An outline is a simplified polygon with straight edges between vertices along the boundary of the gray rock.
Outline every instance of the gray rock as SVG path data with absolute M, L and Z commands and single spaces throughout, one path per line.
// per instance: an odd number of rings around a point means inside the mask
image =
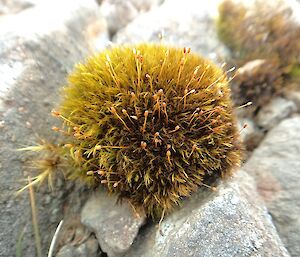
M 124 27 L 141 13 L 147 12 L 149 10 L 153 7 L 158 5 L 164 0 L 129 0 L 125 1 L 121 0 L 104 0 L 101 5 L 101 10 L 108 23 L 108 28 L 111 35 L 115 34 L 118 30 Z
M 165 218 L 161 225 L 162 235 L 157 227 L 151 226 L 144 230 L 128 253 L 124 256 L 129 257 L 147 257 L 158 256 L 165 257 L 194 256 L 205 257 L 220 256 L 224 257 L 241 256 L 289 256 L 286 250 L 283 246 L 272 223 L 271 219 L 256 192 L 253 181 L 245 172 L 241 171 L 232 180 L 220 185 L 217 193 L 210 193 L 201 191 L 197 194 L 193 195 L 189 200 L 185 202 L 181 208 Z
M 95 257 L 99 256 L 99 251 L 100 253 L 98 241 L 94 236 L 92 237 L 90 237 L 84 244 L 86 249 L 87 255 L 87 257 Z
M 286 90 L 284 93 L 285 98 L 287 98 L 289 100 L 293 101 L 297 107 L 298 111 L 300 110 L 300 91 L 298 90 L 299 91 L 291 90 Z
M 101 248 L 109 257 L 118 256 L 129 249 L 138 233 L 140 227 L 144 224 L 145 218 L 144 216 L 138 216 L 129 205 L 125 202 L 117 204 L 117 198 L 114 196 L 108 196 L 106 192 L 102 191 L 99 191 L 86 202 L 81 214 L 81 222 L 85 225 L 92 231 L 95 233 Z
M 257 120 L 258 125 L 267 130 L 271 129 L 284 119 L 288 117 L 294 112 L 298 109 L 294 102 L 281 97 L 277 97 L 277 98 L 272 99 L 268 104 L 262 107 L 257 115 L 256 121 Z
M 68 244 L 62 247 L 56 255 L 56 257 L 96 257 L 100 256 L 100 254 L 98 242 L 94 237 L 90 237 L 88 240 L 78 246 L 72 245 L 73 244 Z
M 300 116 L 296 116 L 285 120 L 270 131 L 260 145 L 255 151 L 244 167 L 249 173 L 255 177 L 259 193 L 263 197 L 272 216 L 275 224 L 282 239 L 292 256 L 300 256 L 300 221 L 299 217 L 300 209 L 300 191 L 299 187 L 300 175 L 300 132 Z
M 39 4 L 42 4 L 47 2 L 47 0 L 0 0 L 0 15 L 11 15 L 16 14 L 27 9 L 27 8 L 31 8 Z
M 14 14 L 34 6 L 37 0 L 0 0 L 0 15 Z
M 0 93 L 0 121 L 1 125 L 0 140 L 0 217 L 0 256 L 10 257 L 15 256 L 15 246 L 21 231 L 25 231 L 22 243 L 22 257 L 35 257 L 35 246 L 32 232 L 30 202 L 26 191 L 17 198 L 14 193 L 28 183 L 24 179 L 29 174 L 34 175 L 31 169 L 23 163 L 30 158 L 23 153 L 19 153 L 15 149 L 36 144 L 40 138 L 50 138 L 49 134 L 53 135 L 51 128 L 54 122 L 49 113 L 58 100 L 58 89 L 65 84 L 65 78 L 75 63 L 81 60 L 88 54 L 90 37 L 85 33 L 86 29 L 100 18 L 97 11 L 98 7 L 94 0 L 83 1 L 75 0 L 59 1 L 53 0 L 10 16 L 1 19 L 0 28 L 0 76 L 1 80 Z M 44 255 L 48 250 L 51 239 L 58 223 L 62 217 L 62 206 L 65 196 L 63 184 L 51 193 L 47 186 L 40 188 L 40 192 L 36 193 L 37 211 Z
M 194 0 L 180 1 L 182 0 L 166 0 L 161 6 L 139 16 L 133 21 L 115 35 L 113 41 L 117 43 L 159 42 L 161 42 L 177 46 L 190 47 L 192 51 L 194 51 L 216 61 L 220 61 L 218 57 L 224 60 L 224 57 L 227 53 L 226 48 L 218 41 L 215 26 L 215 18 L 214 16 L 217 11 L 217 0 L 209 1 L 204 4 L 200 1 Z M 163 40 L 158 36 L 163 33 Z
M 246 147 L 247 150 L 251 151 L 259 144 L 262 139 L 264 135 L 264 134 L 257 126 L 252 119 L 248 118 L 239 118 L 238 123 L 239 128 L 241 131 L 240 135 L 243 142 Z
M 70 245 L 67 245 L 63 246 L 57 254 L 56 257 L 77 257 L 76 253 L 74 252 L 76 251 L 74 246 Z

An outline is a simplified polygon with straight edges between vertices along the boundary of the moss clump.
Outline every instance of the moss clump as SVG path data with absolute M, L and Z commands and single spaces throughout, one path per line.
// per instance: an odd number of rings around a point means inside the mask
M 245 6 L 241 3 L 230 0 L 225 0 L 219 7 L 219 18 L 217 24 L 218 33 L 220 38 L 232 51 L 233 57 L 245 62 L 256 59 L 268 59 L 274 62 L 277 61 L 280 67 L 290 70 L 293 64 L 299 61 L 300 44 L 299 40 L 300 36 L 300 26 L 294 20 L 291 9 L 283 1 L 279 0 L 268 2 L 260 0 L 256 0 L 250 7 Z
M 240 25 L 239 23 L 245 21 L 246 12 L 246 8 L 242 5 L 238 5 L 232 1 L 226 0 L 220 4 L 219 9 L 219 16 L 217 20 L 217 31 L 219 39 L 226 44 L 227 47 L 238 56 L 242 55 L 243 47 L 244 35 L 244 31 L 241 31 Z M 239 28 L 238 32 L 233 30 Z
M 226 74 L 212 63 L 195 54 L 190 53 L 190 49 L 179 49 L 160 45 L 142 44 L 141 45 L 116 47 L 89 58 L 85 64 L 78 64 L 68 80 L 68 84 L 62 91 L 62 103 L 53 114 L 63 120 L 62 128 L 53 128 L 62 133 L 62 141 L 56 146 L 64 151 L 58 152 L 66 164 L 65 175 L 74 179 L 79 178 L 97 185 L 102 184 L 109 192 L 118 194 L 121 199 L 128 199 L 132 205 L 138 208 L 142 207 L 148 216 L 158 217 L 171 211 L 173 207 L 179 204 L 181 199 L 188 196 L 202 186 L 208 186 L 219 177 L 223 178 L 231 174 L 234 168 L 239 165 L 241 157 L 241 147 L 238 139 L 239 133 L 236 128 Z
M 242 105 L 248 102 L 248 101 L 252 102 L 252 107 L 247 109 L 251 111 L 255 111 L 256 107 L 262 106 L 269 101 L 270 97 L 274 95 L 280 91 L 283 81 L 282 77 L 277 65 L 275 65 L 271 62 L 266 61 L 268 60 L 257 59 L 246 63 L 246 64 L 237 70 L 236 76 L 232 83 L 233 101 L 238 105 Z
M 291 76 L 292 69 L 300 63 L 300 28 L 299 23 L 295 22 L 293 15 L 293 10 L 284 2 L 280 0 L 265 2 L 267 1 L 258 0 L 251 2 L 249 6 L 244 5 L 245 2 L 229 0 L 225 0 L 219 7 L 219 18 L 217 22 L 217 27 L 219 38 L 230 48 L 232 59 L 228 61 L 232 65 L 239 67 L 247 66 L 248 67 L 258 60 L 264 59 L 264 65 L 260 65 L 259 70 L 256 68 L 252 71 L 248 69 L 247 75 L 239 73 L 233 81 L 233 90 L 235 95 L 234 99 L 236 104 L 240 104 L 241 99 L 248 101 L 254 100 L 254 107 L 259 107 L 268 100 L 275 94 L 281 91 Z M 252 97 L 248 98 L 249 94 Z M 251 108 L 254 110 L 258 108 Z

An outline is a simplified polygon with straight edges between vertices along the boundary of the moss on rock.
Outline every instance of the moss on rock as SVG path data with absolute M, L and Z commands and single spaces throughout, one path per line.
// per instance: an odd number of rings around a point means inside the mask
M 182 49 L 152 44 L 142 44 L 131 46 L 122 46 L 113 48 L 91 57 L 83 64 L 78 64 L 68 80 L 68 84 L 62 91 L 62 104 L 52 113 L 63 121 L 62 128 L 53 128 L 62 134 L 61 141 L 56 147 L 63 151 L 55 151 L 65 164 L 65 175 L 73 179 L 79 179 L 97 185 L 104 185 L 110 193 L 115 193 L 122 199 L 128 199 L 135 208 L 142 208 L 148 216 L 157 217 L 169 212 L 185 197 L 189 196 L 200 187 L 209 187 L 216 179 L 229 176 L 240 163 L 241 155 L 241 147 L 232 106 L 226 73 L 209 61 L 193 53 L 187 48 Z M 42 151 L 42 159 L 48 152 Z

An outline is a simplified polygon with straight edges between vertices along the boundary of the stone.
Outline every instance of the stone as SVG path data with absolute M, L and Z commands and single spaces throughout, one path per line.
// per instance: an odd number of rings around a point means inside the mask
M 239 118 L 238 121 L 238 125 L 240 129 L 241 133 L 240 134 L 242 140 L 245 146 L 248 151 L 251 151 L 256 148 L 264 136 L 264 133 L 260 130 L 252 119 L 248 118 Z
M 56 255 L 56 257 L 98 257 L 100 256 L 100 252 L 98 242 L 94 237 L 90 237 L 88 240 L 81 244 L 77 246 L 70 244 L 65 245 L 62 247 L 61 248 Z
M 117 203 L 117 196 L 108 196 L 106 192 L 102 191 L 98 191 L 87 201 L 81 212 L 81 222 L 94 232 L 97 238 L 102 251 L 106 253 L 110 257 L 119 256 L 127 251 L 131 246 L 138 233 L 139 229 L 145 222 L 145 217 L 142 215 L 135 214 L 133 209 L 127 202 Z
M 87 257 L 99 257 L 100 248 L 98 242 L 98 241 L 94 236 L 92 237 L 91 237 L 84 243 L 87 250 Z
M 187 200 L 180 209 L 165 217 L 161 224 L 161 232 L 156 226 L 152 225 L 145 228 L 139 236 L 133 246 L 124 256 L 127 257 L 146 257 L 159 256 L 163 257 L 180 256 L 199 256 L 203 257 L 220 256 L 224 257 L 241 256 L 289 256 L 288 252 L 283 246 L 265 207 L 255 191 L 255 187 L 252 178 L 243 171 L 239 171 L 233 179 L 218 186 L 217 192 L 200 191 Z
M 13 14 L 17 13 L 26 9 L 34 6 L 36 1 L 34 0 L 0 0 L 0 15 L 4 15 Z
M 277 97 L 277 98 L 272 99 L 269 103 L 262 107 L 259 111 L 256 118 L 257 124 L 261 127 L 266 130 L 269 130 L 278 124 L 279 122 L 288 117 L 294 112 L 298 109 L 294 102 L 281 97 Z
M 300 109 L 300 92 L 298 89 L 297 91 L 293 90 L 285 90 L 284 94 L 285 98 L 294 102 L 297 107 L 298 112 Z
M 15 246 L 22 230 L 26 231 L 22 241 L 21 257 L 35 257 L 35 247 L 32 229 L 30 202 L 26 191 L 16 197 L 15 192 L 27 184 L 27 175 L 36 175 L 25 161 L 31 158 L 23 152 L 15 151 L 22 147 L 37 144 L 42 137 L 51 140 L 51 128 L 54 123 L 50 113 L 59 99 L 58 94 L 59 88 L 65 84 L 65 78 L 68 72 L 72 70 L 75 63 L 83 60 L 92 48 L 89 35 L 85 32 L 89 26 L 101 19 L 98 6 L 94 0 L 88 0 L 83 2 L 79 0 L 51 0 L 44 4 L 40 4 L 14 15 L 3 16 L 0 23 L 0 75 L 1 79 L 0 92 L 0 119 L 2 126 L 0 136 L 0 217 L 0 256 L 10 257 L 15 256 Z M 64 185 L 55 187 L 53 193 L 46 185 L 39 188 L 39 192 L 36 192 L 36 201 L 38 220 L 42 242 L 43 252 L 46 256 L 53 235 L 58 223 L 62 218 L 62 210 L 66 195 Z M 45 196 L 51 196 L 50 202 Z M 65 196 L 60 198 L 54 195 Z
M 292 256 L 300 256 L 300 221 L 299 217 L 300 209 L 300 191 L 299 187 L 300 175 L 300 132 L 300 115 L 294 115 L 296 116 L 280 122 L 277 126 L 270 130 L 260 145 L 253 153 L 251 157 L 244 166 L 244 169 L 255 178 L 258 191 L 265 201 L 267 207 L 273 218 L 274 222 L 283 241 Z
M 84 242 L 91 236 L 91 232 L 80 222 L 80 214 L 70 214 L 70 212 L 68 212 L 63 216 L 65 216 L 63 222 L 63 226 L 62 226 L 57 239 L 57 248 L 61 248 L 61 246 L 68 245 L 68 244 L 73 245 L 79 245 Z M 79 209 L 78 212 L 80 212 Z
M 215 26 L 215 16 L 217 12 L 218 0 L 209 1 L 204 4 L 200 1 L 194 0 L 188 0 L 184 1 L 178 0 L 166 0 L 162 5 L 138 16 L 135 20 L 130 23 L 123 29 L 118 32 L 113 38 L 113 42 L 118 43 L 160 42 L 183 47 L 190 47 L 192 51 L 200 54 L 215 61 L 223 62 L 226 55 L 227 55 L 227 51 L 223 44 L 218 41 Z
M 31 8 L 39 4 L 42 4 L 47 2 L 47 0 L 0 0 L 0 15 L 11 15 L 16 14 L 29 8 Z
M 111 35 L 115 34 L 118 30 L 126 26 L 126 25 L 140 14 L 146 12 L 152 8 L 160 4 L 163 0 L 129 0 L 125 1 L 119 0 L 104 0 L 101 4 L 101 10 L 108 23 L 108 28 Z
M 57 254 L 56 257 L 77 257 L 75 251 L 75 247 L 71 245 L 67 245 L 63 246 Z
M 80 213 L 79 215 L 80 210 L 74 213 L 69 210 L 64 214 L 64 218 L 63 225 L 60 230 L 58 236 L 56 240 L 56 244 L 53 250 L 54 253 L 59 249 L 57 256 L 61 256 L 61 257 L 65 256 L 80 257 L 98 257 L 101 252 L 98 242 L 94 235 L 80 222 Z M 68 208 L 68 206 L 64 206 L 64 208 Z M 88 195 L 87 191 L 84 193 Z M 81 201 L 80 197 L 77 198 Z M 68 199 L 68 205 L 70 202 Z

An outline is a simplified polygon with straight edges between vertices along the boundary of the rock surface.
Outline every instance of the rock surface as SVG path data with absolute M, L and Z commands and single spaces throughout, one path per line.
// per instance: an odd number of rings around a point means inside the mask
M 17 13 L 26 9 L 34 6 L 38 0 L 0 0 L 0 15 L 4 15 L 13 14 Z
M 71 244 L 68 244 L 62 247 L 56 255 L 56 257 L 97 257 L 101 256 L 100 254 L 98 242 L 95 238 L 91 238 L 86 241 L 87 242 L 82 243 L 78 246 L 75 246 Z
M 125 1 L 121 0 L 103 0 L 101 4 L 101 10 L 108 23 L 108 28 L 111 35 L 115 34 L 119 30 L 124 27 L 141 13 L 143 13 L 156 6 L 160 4 L 164 0 L 129 0 Z
M 254 151 L 252 156 L 247 162 L 244 168 L 252 175 L 256 178 L 257 187 L 260 194 L 264 199 L 269 210 L 273 218 L 275 224 L 282 239 L 292 256 L 300 256 L 300 221 L 299 217 L 300 209 L 300 191 L 299 187 L 300 175 L 300 132 L 300 116 L 296 116 L 283 121 L 276 127 L 269 132 L 258 148 Z
M 213 0 L 206 3 L 196 0 L 85 0 L 0 0 L 0 193 L 0 256 L 10 257 L 15 256 L 17 240 L 22 243 L 21 256 L 28 257 L 35 256 L 34 237 L 32 231 L 30 203 L 26 192 L 17 198 L 12 194 L 26 184 L 22 179 L 31 173 L 24 163 L 29 158 L 14 151 L 21 147 L 36 144 L 39 138 L 50 138 L 52 121 L 48 114 L 58 100 L 58 90 L 65 82 L 65 78 L 76 62 L 84 60 L 87 55 L 108 45 L 108 37 L 114 35 L 114 43 L 160 42 L 185 47 L 221 63 L 227 54 L 226 48 L 218 41 L 215 29 L 215 16 L 219 0 Z M 109 257 L 186 256 L 289 256 L 282 244 L 265 207 L 258 197 L 252 179 L 241 171 L 234 179 L 220 186 L 217 193 L 200 192 L 185 202 L 183 207 L 164 219 L 161 226 L 162 235 L 155 224 L 144 225 L 144 217 L 136 218 L 130 206 L 115 204 L 116 199 L 99 192 L 88 201 L 82 211 L 82 220 L 90 230 L 82 226 L 79 218 L 67 226 L 66 222 L 60 234 L 57 257 L 102 257 L 99 244 Z M 259 192 L 266 202 L 281 237 L 293 256 L 300 256 L 299 186 L 300 154 L 300 115 L 286 120 L 269 132 L 266 138 L 246 164 L 245 169 L 256 178 Z M 68 212 L 77 213 L 88 194 L 84 188 L 78 189 L 72 184 L 66 185 L 59 179 L 52 193 L 45 185 L 36 193 L 37 209 L 44 257 L 47 252 L 55 229 L 63 214 L 72 220 Z M 256 120 L 262 129 L 269 130 L 295 111 L 295 105 L 300 108 L 299 92 L 288 92 L 284 96 L 295 103 L 282 98 L 276 98 L 260 110 Z M 250 125 L 241 133 L 248 148 L 255 149 L 263 135 L 252 120 L 245 118 L 240 122 Z M 300 5 L 294 0 L 283 0 L 287 4 L 293 6 L 293 16 L 300 22 Z M 97 238 L 88 230 L 95 231 Z
M 294 102 L 281 97 L 278 97 L 273 99 L 267 104 L 260 109 L 257 115 L 256 119 L 259 126 L 266 130 L 268 130 L 274 127 L 284 119 L 288 117 L 297 110 L 297 107 Z
M 159 256 L 163 257 L 176 256 L 199 256 L 203 257 L 220 256 L 224 257 L 241 256 L 290 256 L 282 244 L 271 221 L 271 219 L 255 191 L 253 181 L 245 172 L 240 171 L 236 177 L 231 181 L 219 186 L 217 193 L 200 192 L 185 202 L 181 209 L 166 217 L 161 224 L 162 235 L 157 227 L 151 226 L 144 230 L 128 253 L 124 256 L 129 257 L 146 257 Z
M 300 110 L 300 91 L 299 89 L 297 90 L 286 90 L 284 93 L 285 98 L 294 102 L 297 107 L 298 111 Z M 297 86 L 300 85 L 300 81 L 298 84 L 297 82 Z
M 89 26 L 93 24 L 101 18 L 97 10 L 97 3 L 93 0 L 84 1 L 74 0 L 60 1 L 56 0 L 23 11 L 17 14 L 3 18 L 0 23 L 0 75 L 1 79 L 0 92 L 0 192 L 0 239 L 0 256 L 10 257 L 15 256 L 15 245 L 22 231 L 24 231 L 24 236 L 22 240 L 22 256 L 31 257 L 35 255 L 35 246 L 32 231 L 30 204 L 27 191 L 16 198 L 14 193 L 28 182 L 23 180 L 24 176 L 29 169 L 23 162 L 27 159 L 26 155 L 21 154 L 15 149 L 36 144 L 39 138 L 45 138 L 47 134 L 52 134 L 51 130 L 52 122 L 49 114 L 58 99 L 58 88 L 64 84 L 67 73 L 73 68 L 74 64 L 85 57 L 88 53 L 90 38 L 85 32 Z M 61 219 L 64 194 L 62 190 L 63 184 L 57 184 L 53 193 L 46 186 L 41 188 L 41 192 L 36 194 L 37 208 L 44 255 L 48 250 L 52 236 L 58 223 Z
M 217 0 L 210 1 L 204 4 L 200 1 L 194 0 L 180 1 L 182 0 L 166 0 L 161 6 L 139 16 L 133 21 L 115 35 L 113 41 L 117 43 L 159 42 L 167 43 L 173 45 L 185 47 L 190 47 L 192 51 L 194 51 L 214 60 L 222 62 L 224 57 L 227 53 L 225 47 L 218 41 L 215 29 L 215 20 L 214 16 L 217 8 Z M 162 34 L 163 39 L 159 38 Z
M 108 196 L 106 192 L 102 191 L 99 191 L 88 200 L 83 209 L 81 215 L 81 222 L 85 225 L 92 231 L 95 233 L 102 250 L 110 257 L 119 256 L 127 251 L 131 246 L 140 228 L 145 223 L 145 217 L 134 214 L 134 212 L 127 202 L 123 202 L 122 204 L 117 203 L 117 197 L 113 196 Z
M 252 151 L 253 149 L 257 147 L 264 135 L 264 133 L 260 130 L 252 119 L 248 118 L 239 118 L 238 121 L 239 121 L 238 124 L 241 132 L 240 135 L 243 142 L 245 146 L 248 151 Z

